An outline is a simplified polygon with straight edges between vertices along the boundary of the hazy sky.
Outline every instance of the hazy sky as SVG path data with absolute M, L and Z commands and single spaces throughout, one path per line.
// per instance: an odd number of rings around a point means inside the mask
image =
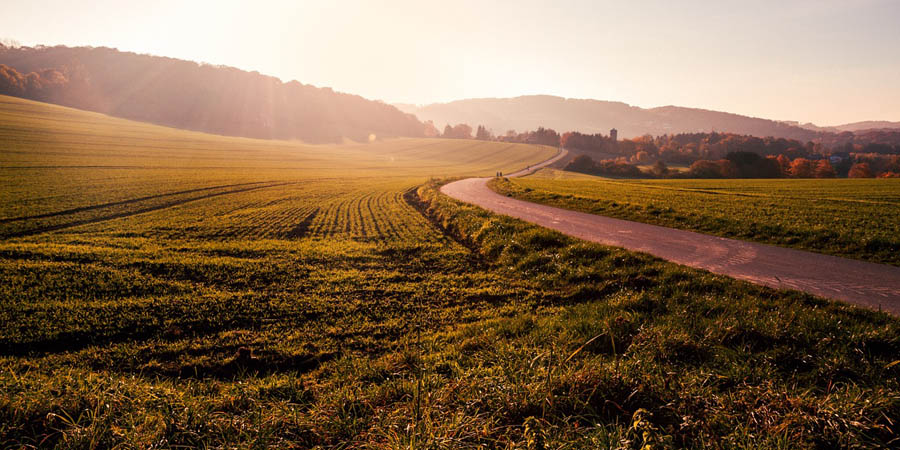
M 386 101 L 423 104 L 475 97 L 504 97 L 538 93 L 621 101 L 644 107 L 673 105 L 700 107 L 775 119 L 811 121 L 824 126 L 869 119 L 900 120 L 900 0 L 781 0 L 543 1 L 322 1 L 139 1 L 0 0 L 0 36 L 27 44 L 108 46 L 126 50 L 228 65 Z

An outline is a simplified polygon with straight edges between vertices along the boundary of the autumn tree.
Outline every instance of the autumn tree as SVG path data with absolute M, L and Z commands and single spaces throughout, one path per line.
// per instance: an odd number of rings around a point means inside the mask
M 689 174 L 695 178 L 721 178 L 722 174 L 720 166 L 717 162 L 706 160 L 698 160 L 690 165 Z
M 650 135 L 643 135 L 645 136 L 638 137 L 631 140 L 635 145 L 635 149 L 638 153 L 643 152 L 649 155 L 657 155 L 659 151 L 658 147 L 655 141 L 655 138 Z
M 836 177 L 836 172 L 833 167 L 827 159 L 824 159 L 817 162 L 814 173 L 816 178 L 832 178 Z
M 790 175 L 796 178 L 813 178 L 815 175 L 815 166 L 813 162 L 805 158 L 797 158 L 792 161 L 790 168 Z
M 853 164 L 848 173 L 848 178 L 872 178 L 873 174 L 869 164 L 864 162 Z
M 0 64 L 0 94 L 27 98 L 44 101 L 57 97 L 67 85 L 69 81 L 65 74 L 57 70 L 51 69 L 45 69 L 35 72 L 24 74 L 11 67 Z

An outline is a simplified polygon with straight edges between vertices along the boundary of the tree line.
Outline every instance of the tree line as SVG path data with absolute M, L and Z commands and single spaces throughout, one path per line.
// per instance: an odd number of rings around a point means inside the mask
M 629 163 L 625 158 L 595 160 L 588 155 L 582 154 L 573 159 L 565 168 L 566 170 L 596 175 L 630 178 L 833 178 L 837 177 L 860 178 L 900 178 L 900 155 L 866 154 L 852 154 L 849 158 L 836 160 L 833 164 L 831 158 L 811 159 L 800 157 L 792 159 L 782 154 L 775 156 L 764 156 L 749 152 L 731 152 L 724 159 L 714 160 L 698 160 L 693 162 L 687 170 L 672 170 L 664 161 L 659 159 L 648 168 L 642 168 L 637 165 Z
M 862 133 L 858 143 L 844 143 L 837 149 L 831 149 L 821 143 L 803 142 L 791 139 L 740 135 L 732 133 L 686 133 L 658 136 L 643 136 L 615 141 L 609 135 L 568 132 L 560 134 L 554 130 L 541 127 L 534 131 L 518 133 L 512 130 L 501 136 L 495 136 L 483 126 L 479 125 L 473 137 L 471 127 L 465 124 L 447 125 L 439 137 L 490 140 L 558 146 L 584 153 L 572 160 L 566 169 L 579 172 L 609 176 L 636 178 L 769 178 L 900 177 L 900 141 L 896 144 L 891 143 L 894 133 L 882 131 Z M 669 165 L 689 166 L 688 170 L 670 170 Z M 873 141 L 879 135 L 885 142 Z

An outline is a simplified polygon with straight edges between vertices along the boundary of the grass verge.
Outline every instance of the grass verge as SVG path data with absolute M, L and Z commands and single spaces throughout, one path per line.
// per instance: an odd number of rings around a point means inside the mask
M 858 180 L 854 179 L 702 180 L 613 180 L 564 172 L 546 170 L 525 178 L 491 180 L 490 187 L 499 193 L 528 201 L 595 214 L 739 239 L 760 242 L 879 263 L 900 265 L 900 181 L 887 179 Z

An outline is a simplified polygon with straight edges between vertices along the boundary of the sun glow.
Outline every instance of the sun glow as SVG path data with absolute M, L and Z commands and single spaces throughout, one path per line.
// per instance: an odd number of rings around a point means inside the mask
M 0 26 L 5 36 L 29 44 L 104 46 L 226 65 L 391 102 L 422 104 L 468 98 L 545 94 L 626 102 L 646 108 L 670 104 L 727 111 L 747 115 L 829 125 L 871 119 L 900 120 L 900 88 L 895 81 L 900 73 L 900 2 L 868 0 L 863 4 L 828 1 L 775 2 L 767 0 L 736 5 L 695 0 L 676 3 L 652 0 L 639 4 L 580 0 L 558 3 L 460 1 L 449 7 L 444 3 L 407 0 L 376 2 L 349 0 L 329 2 L 261 0 L 251 4 L 235 1 L 90 2 L 90 6 L 57 0 L 49 0 L 36 9 L 31 2 L 6 2 L 0 9 Z M 691 26 L 702 16 L 704 27 Z

